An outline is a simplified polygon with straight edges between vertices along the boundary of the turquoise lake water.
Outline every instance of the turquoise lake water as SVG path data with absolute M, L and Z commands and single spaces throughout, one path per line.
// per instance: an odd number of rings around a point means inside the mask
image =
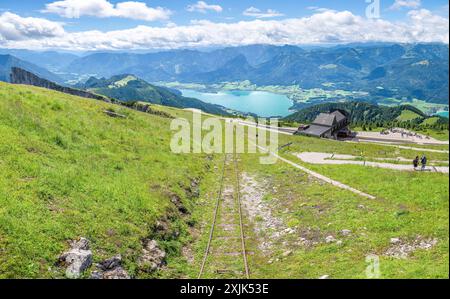
M 191 90 L 180 90 L 185 97 L 197 98 L 198 99 L 208 103 L 217 104 L 238 111 L 257 114 L 257 115 L 262 117 L 281 116 L 287 116 L 293 112 L 288 110 L 294 103 L 286 96 L 268 92 L 254 91 L 221 91 L 217 93 L 208 93 Z
M 447 111 L 440 111 L 442 112 L 437 112 L 436 114 L 444 117 L 449 118 L 449 112 Z

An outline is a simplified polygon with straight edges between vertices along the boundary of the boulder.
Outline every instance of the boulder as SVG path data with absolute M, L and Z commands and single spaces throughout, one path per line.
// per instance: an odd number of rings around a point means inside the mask
M 92 263 L 92 252 L 89 248 L 89 241 L 84 238 L 80 238 L 80 240 L 71 242 L 71 249 L 63 254 L 59 257 L 59 262 L 64 265 L 67 266 L 66 271 L 66 277 L 68 278 L 75 279 L 80 277 L 84 271 L 90 267 Z

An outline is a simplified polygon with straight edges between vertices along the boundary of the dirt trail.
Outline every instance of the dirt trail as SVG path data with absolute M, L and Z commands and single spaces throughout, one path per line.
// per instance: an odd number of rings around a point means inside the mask
M 401 164 L 385 163 L 381 162 L 361 161 L 353 160 L 359 157 L 348 155 L 336 155 L 328 153 L 306 152 L 293 154 L 306 163 L 328 165 L 357 165 L 390 169 L 404 171 L 416 171 L 411 165 Z M 426 171 L 430 172 L 449 173 L 449 167 L 437 166 L 427 166 L 425 170 Z

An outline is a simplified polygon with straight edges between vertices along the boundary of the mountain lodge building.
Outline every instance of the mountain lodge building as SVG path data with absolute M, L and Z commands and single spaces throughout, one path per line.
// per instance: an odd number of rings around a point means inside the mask
M 296 134 L 316 137 L 323 138 L 336 139 L 339 137 L 348 137 L 351 133 L 348 127 L 350 122 L 345 114 L 337 110 L 331 113 L 320 113 L 311 125 L 307 126 L 300 127 Z

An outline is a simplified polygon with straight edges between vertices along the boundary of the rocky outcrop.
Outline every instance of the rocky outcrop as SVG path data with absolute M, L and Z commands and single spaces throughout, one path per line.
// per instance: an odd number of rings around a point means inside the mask
M 153 240 L 144 240 L 144 246 L 141 257 L 139 259 L 139 265 L 141 269 L 145 272 L 152 272 L 157 270 L 161 268 L 165 263 L 166 254 L 158 245 L 157 241 Z
M 86 238 L 81 238 L 77 241 L 72 241 L 70 245 L 72 249 L 62 254 L 59 258 L 59 263 L 66 267 L 66 277 L 68 278 L 75 279 L 80 277 L 84 271 L 90 267 L 92 263 L 92 252 L 89 247 L 89 242 Z
M 116 255 L 116 256 L 101 262 L 95 266 L 99 269 L 95 271 L 94 270 L 91 276 L 92 279 L 131 279 L 127 271 L 123 269 L 122 265 L 122 259 L 121 255 Z
M 17 67 L 11 67 L 10 82 L 13 84 L 19 84 L 30 85 L 49 89 L 57 91 L 76 96 L 98 100 L 109 102 L 112 101 L 106 97 L 81 90 L 63 86 L 59 85 L 55 83 L 39 77 L 32 73 Z

